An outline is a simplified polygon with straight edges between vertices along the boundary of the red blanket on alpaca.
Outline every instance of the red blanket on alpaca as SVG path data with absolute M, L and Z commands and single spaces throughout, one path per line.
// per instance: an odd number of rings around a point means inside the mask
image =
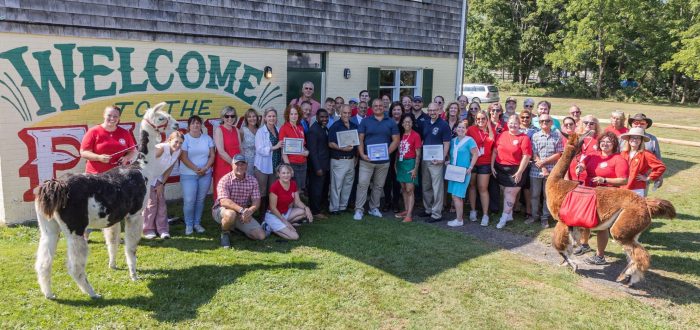
M 578 186 L 572 191 L 568 192 L 559 211 L 559 219 L 569 226 L 577 227 L 592 228 L 596 227 L 599 222 L 597 211 L 597 203 L 594 188 L 582 186 Z

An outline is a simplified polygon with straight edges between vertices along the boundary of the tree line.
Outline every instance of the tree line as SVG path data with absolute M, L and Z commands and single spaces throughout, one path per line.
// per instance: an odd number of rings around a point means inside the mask
M 470 0 L 468 13 L 465 69 L 466 81 L 493 82 L 496 78 L 493 71 L 508 73 L 509 80 L 516 85 L 532 86 L 530 77 L 536 76 L 537 84 L 577 97 L 624 97 L 642 101 L 685 102 L 700 101 L 700 0 Z

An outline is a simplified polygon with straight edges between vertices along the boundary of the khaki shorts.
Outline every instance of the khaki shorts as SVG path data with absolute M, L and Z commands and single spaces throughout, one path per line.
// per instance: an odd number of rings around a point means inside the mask
M 234 223 L 234 228 L 237 229 L 247 235 L 258 229 L 262 229 L 261 225 L 253 218 L 248 223 L 244 223 L 238 218 Z M 223 212 L 228 209 L 222 207 L 218 207 L 212 210 L 212 216 L 214 221 L 221 224 L 223 216 Z

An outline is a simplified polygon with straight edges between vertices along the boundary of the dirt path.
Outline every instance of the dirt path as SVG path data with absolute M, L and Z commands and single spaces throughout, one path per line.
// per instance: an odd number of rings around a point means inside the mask
M 646 303 L 656 307 L 668 307 L 674 304 L 700 303 L 700 288 L 691 283 L 683 282 L 673 278 L 665 276 L 663 271 L 651 269 L 644 280 L 632 288 L 620 284 L 615 281 L 617 276 L 625 267 L 627 261 L 606 255 L 608 265 L 602 266 L 587 265 L 582 259 L 593 254 L 589 253 L 581 257 L 572 256 L 579 266 L 577 272 L 583 279 L 576 284 L 587 290 L 592 291 L 599 295 L 613 297 L 619 297 L 625 295 L 630 295 Z M 481 227 L 478 222 L 470 222 L 466 221 L 463 227 L 452 228 L 446 225 L 446 220 L 432 225 L 448 230 L 458 231 L 494 246 L 539 262 L 545 262 L 560 268 L 561 257 L 550 245 L 539 241 L 535 238 L 529 237 L 504 230 L 495 229 L 495 221 L 491 223 L 489 227 Z

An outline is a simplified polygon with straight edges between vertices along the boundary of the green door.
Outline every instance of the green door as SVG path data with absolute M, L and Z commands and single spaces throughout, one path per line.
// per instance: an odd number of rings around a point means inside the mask
M 314 91 L 313 98 L 323 104 L 322 95 L 323 97 L 323 81 L 325 70 L 325 53 L 304 52 L 288 50 L 287 67 L 287 105 L 292 100 L 301 96 L 301 91 L 303 83 L 310 80 L 314 85 Z

